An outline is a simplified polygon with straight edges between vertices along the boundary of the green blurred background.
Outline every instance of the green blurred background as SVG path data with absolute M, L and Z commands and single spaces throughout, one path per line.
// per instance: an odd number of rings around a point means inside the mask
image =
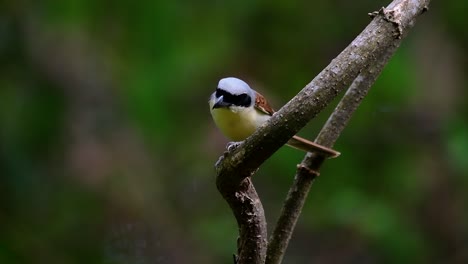
M 216 189 L 213 165 L 227 142 L 211 122 L 207 101 L 221 77 L 239 76 L 267 96 L 277 110 L 289 100 L 342 50 L 371 20 L 366 14 L 388 4 L 390 0 L 276 1 L 106 1 L 84 0 L 54 1 L 8 1 L 0 3 L 0 263 L 231 263 L 236 249 L 237 227 L 230 210 Z M 468 165 L 467 18 L 468 2 L 464 0 L 433 1 L 427 14 L 422 16 L 352 119 L 335 147 L 344 154 L 338 159 L 328 161 L 314 185 L 287 252 L 284 263 L 468 263 Z M 253 179 L 263 201 L 270 230 L 274 224 L 302 153 L 285 147 L 281 149 L 263 165 Z M 312 140 L 332 110 L 331 105 L 299 134 Z

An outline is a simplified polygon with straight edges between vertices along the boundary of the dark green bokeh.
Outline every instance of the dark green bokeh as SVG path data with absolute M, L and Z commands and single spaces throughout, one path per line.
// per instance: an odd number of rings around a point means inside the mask
M 228 206 L 215 189 L 213 165 L 226 143 L 210 119 L 207 100 L 220 78 L 230 76 L 243 78 L 268 97 L 277 110 L 291 98 L 340 52 L 370 21 L 366 14 L 389 3 L 385 1 L 250 1 L 246 2 L 200 1 L 72 1 L 11 2 L 1 4 L 0 19 L 0 202 L 0 263 L 231 263 L 236 246 L 237 226 Z M 335 147 L 343 153 L 339 159 L 327 161 L 313 188 L 285 258 L 286 263 L 466 263 L 468 259 L 468 179 L 468 120 L 467 67 L 466 0 L 433 1 L 428 13 L 422 16 L 352 119 Z M 302 153 L 292 149 L 283 148 L 262 166 L 254 180 L 265 207 L 269 228 L 273 227 Z M 313 138 L 334 107 L 330 106 L 300 133 L 307 138 Z

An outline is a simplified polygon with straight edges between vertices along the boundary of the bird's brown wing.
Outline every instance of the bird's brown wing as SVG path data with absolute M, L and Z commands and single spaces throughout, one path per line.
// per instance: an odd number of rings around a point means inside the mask
M 256 91 L 255 108 L 258 110 L 267 114 L 271 116 L 273 115 L 274 111 L 268 103 L 264 96 L 257 92 Z

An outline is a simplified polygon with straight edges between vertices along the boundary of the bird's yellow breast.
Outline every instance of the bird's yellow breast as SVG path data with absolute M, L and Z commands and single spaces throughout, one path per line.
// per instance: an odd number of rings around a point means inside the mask
M 255 130 L 271 117 L 262 113 L 261 113 L 252 107 L 245 108 L 239 107 L 235 109 L 229 108 L 221 108 L 211 109 L 211 113 L 214 121 L 217 126 L 225 136 L 234 141 L 242 141 L 255 132 Z

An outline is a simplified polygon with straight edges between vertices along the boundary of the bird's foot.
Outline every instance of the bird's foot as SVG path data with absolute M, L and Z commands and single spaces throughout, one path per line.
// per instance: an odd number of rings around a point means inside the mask
M 241 145 L 242 141 L 238 142 L 228 142 L 226 146 L 228 152 L 232 152 L 233 151 L 240 145 Z
M 238 142 L 228 142 L 226 146 L 227 150 L 225 151 L 224 151 L 223 155 L 219 157 L 219 158 L 215 164 L 215 168 L 218 168 L 224 159 L 225 158 L 229 155 L 229 153 L 233 151 L 238 147 L 241 145 L 242 141 Z

